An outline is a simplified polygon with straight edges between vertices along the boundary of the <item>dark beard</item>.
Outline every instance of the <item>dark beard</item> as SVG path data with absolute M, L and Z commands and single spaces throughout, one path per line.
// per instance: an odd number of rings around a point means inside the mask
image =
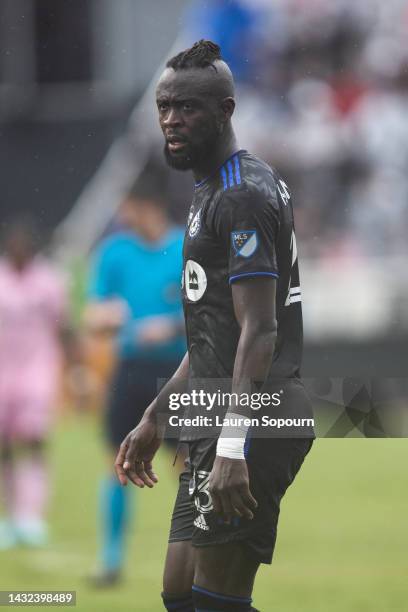
M 188 146 L 185 155 L 172 155 L 166 142 L 164 148 L 164 155 L 168 165 L 173 168 L 180 171 L 184 171 L 207 166 L 208 165 L 208 161 L 214 154 L 217 141 L 217 134 L 214 130 L 214 133 L 197 147 Z
M 179 156 L 174 156 L 170 153 L 167 142 L 164 146 L 164 154 L 167 164 L 172 168 L 180 171 L 184 171 L 192 169 L 194 162 L 193 158 L 189 155 Z

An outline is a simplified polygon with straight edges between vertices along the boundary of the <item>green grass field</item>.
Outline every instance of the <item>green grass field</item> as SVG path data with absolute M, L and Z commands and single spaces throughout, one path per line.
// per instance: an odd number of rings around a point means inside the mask
M 375 612 L 404 611 L 408 609 L 408 532 L 407 441 L 403 439 L 318 439 L 297 480 L 283 501 L 278 541 L 273 565 L 260 569 L 253 602 L 264 612 Z M 77 590 L 77 610 L 89 612 L 160 612 L 161 575 L 170 515 L 176 484 L 170 457 L 163 451 L 156 464 L 161 483 L 153 490 L 135 491 L 137 516 L 129 545 L 129 553 L 125 581 L 115 590 L 96 592 L 87 587 L 84 577 L 94 565 L 97 533 L 95 521 L 98 482 L 106 461 L 94 422 L 90 417 L 70 418 L 59 427 L 51 446 L 55 484 L 51 515 L 51 544 L 44 550 L 16 550 L 0 553 L 1 590 L 32 589 Z

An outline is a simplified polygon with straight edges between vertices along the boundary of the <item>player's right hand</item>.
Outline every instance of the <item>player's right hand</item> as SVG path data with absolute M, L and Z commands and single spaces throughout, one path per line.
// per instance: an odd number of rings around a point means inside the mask
M 131 431 L 125 438 L 120 446 L 118 454 L 115 461 L 115 468 L 118 479 L 123 486 L 127 486 L 128 480 L 142 489 L 145 485 L 151 489 L 158 481 L 158 476 L 153 472 L 152 460 L 161 443 L 161 440 L 158 435 L 156 422 L 149 418 L 143 418 L 138 426 Z

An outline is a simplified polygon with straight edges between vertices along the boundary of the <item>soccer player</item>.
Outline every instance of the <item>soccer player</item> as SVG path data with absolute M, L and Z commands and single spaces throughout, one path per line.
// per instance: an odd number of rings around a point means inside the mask
M 20 543 L 33 546 L 43 545 L 47 538 L 46 514 L 49 494 L 49 484 L 46 445 L 50 429 L 59 376 L 62 341 L 66 335 L 66 299 L 64 285 L 59 275 L 45 258 L 37 254 L 38 231 L 29 217 L 21 217 L 7 224 L 7 231 L 3 242 L 4 253 L 0 260 L 0 469 L 6 516 L 0 526 L 0 548 L 5 549 Z
M 173 168 L 193 171 L 196 183 L 184 240 L 182 286 L 188 350 L 178 370 L 146 410 L 140 423 L 122 442 L 116 461 L 116 470 L 121 483 L 152 487 L 158 480 L 152 468 L 152 460 L 160 442 L 160 417 L 168 408 L 170 395 L 218 380 L 230 379 L 232 392 L 239 398 L 244 390 L 262 389 L 282 397 L 281 414 L 311 416 L 309 400 L 299 379 L 302 344 L 301 298 L 291 196 L 287 185 L 266 163 L 238 146 L 231 120 L 235 107 L 233 78 L 229 68 L 221 59 L 219 47 L 210 41 L 200 41 L 170 60 L 158 83 L 156 94 L 160 125 L 164 134 L 166 159 Z M 190 467 L 181 477 L 172 520 L 164 577 L 163 600 L 167 611 L 253 611 L 251 597 L 255 576 L 260 563 L 271 563 L 275 543 L 280 501 L 299 469 L 312 444 L 313 430 L 309 426 L 296 436 L 293 429 L 284 437 L 260 437 L 242 422 L 232 438 L 224 426 L 217 440 L 206 428 L 182 430 L 183 439 L 188 439 Z M 226 407 L 228 417 L 248 415 L 247 407 L 238 400 Z
M 108 445 L 110 470 L 103 482 L 100 499 L 100 512 L 102 528 L 102 543 L 98 570 L 91 578 L 93 585 L 99 587 L 111 586 L 118 582 L 124 562 L 124 549 L 130 505 L 129 492 L 122 488 L 112 472 L 112 463 L 120 442 L 129 430 L 141 417 L 145 406 L 149 404 L 157 393 L 157 379 L 169 379 L 185 351 L 184 330 L 179 282 L 182 266 L 182 230 L 171 223 L 152 176 L 148 175 L 137 183 L 123 201 L 119 213 L 123 229 L 104 239 L 98 247 L 93 262 L 90 284 L 90 300 L 85 313 L 87 328 L 94 332 L 112 332 L 115 336 L 115 350 L 117 361 L 110 385 L 105 421 L 105 428 Z

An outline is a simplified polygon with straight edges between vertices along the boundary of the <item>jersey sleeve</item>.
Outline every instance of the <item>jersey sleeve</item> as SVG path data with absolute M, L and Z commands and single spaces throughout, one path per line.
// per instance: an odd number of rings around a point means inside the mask
M 215 232 L 227 251 L 229 263 L 229 284 L 233 283 L 241 278 L 261 276 L 279 277 L 276 254 L 276 243 L 279 230 L 279 209 L 277 201 L 266 197 L 261 191 L 252 191 L 243 189 L 224 193 L 215 211 L 214 220 Z

